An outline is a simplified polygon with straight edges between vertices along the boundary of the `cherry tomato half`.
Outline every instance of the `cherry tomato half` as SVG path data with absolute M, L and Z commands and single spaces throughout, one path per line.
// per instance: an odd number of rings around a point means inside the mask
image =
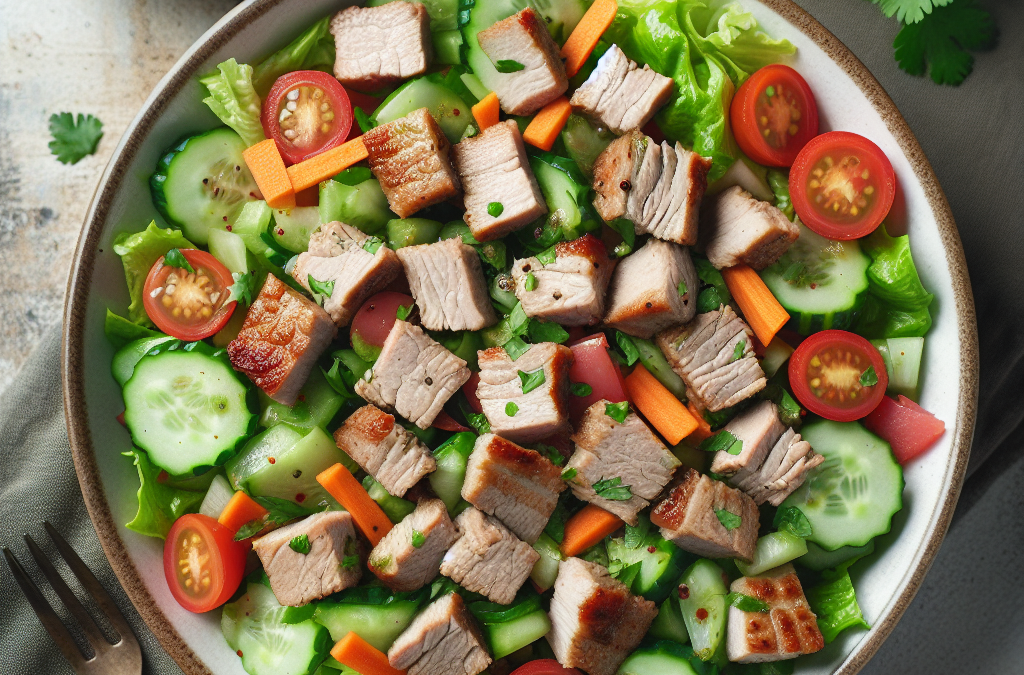
M 407 311 L 411 311 L 415 303 L 411 295 L 390 291 L 383 291 L 372 296 L 366 300 L 353 317 L 350 330 L 350 337 L 353 348 L 363 360 L 374 362 L 396 321 L 399 308 L 404 307 Z
M 210 336 L 221 330 L 229 320 L 237 304 L 233 301 L 227 302 L 233 282 L 231 274 L 228 269 L 209 253 L 194 249 L 178 249 L 192 267 L 194 272 L 164 264 L 164 256 L 158 259 L 149 272 L 144 287 L 143 303 L 147 314 L 160 330 L 174 337 L 188 341 L 196 341 Z
M 572 668 L 566 668 L 562 666 L 554 659 L 542 659 L 533 661 L 527 663 L 513 671 L 512 675 L 583 675 L 578 669 Z
M 876 348 L 864 338 L 844 330 L 825 330 L 810 336 L 800 344 L 789 360 L 789 379 L 795 395 L 801 404 L 813 413 L 830 420 L 844 422 L 860 419 L 876 408 L 884 395 L 888 382 L 884 361 Z
M 278 78 L 263 102 L 261 121 L 266 135 L 274 140 L 285 162 L 291 164 L 297 163 L 341 144 L 348 138 L 353 119 L 351 102 L 343 86 L 332 75 L 318 71 L 294 71 Z
M 783 167 L 792 165 L 801 149 L 818 134 L 818 112 L 813 94 L 806 82 L 798 72 L 788 66 L 776 64 L 761 68 L 748 78 L 736 93 L 730 108 L 730 120 L 735 137 L 743 152 L 760 164 Z
M 168 534 L 164 548 L 164 568 L 166 579 L 172 594 L 182 607 L 196 613 L 206 612 L 222 605 L 232 596 L 239 586 L 244 574 L 248 546 L 233 540 L 233 532 L 210 517 L 202 514 L 187 514 L 175 521 Z
M 619 367 L 614 363 L 608 353 L 609 346 L 605 333 L 597 333 L 568 345 L 573 354 L 574 362 L 569 372 L 571 382 L 591 387 L 589 393 L 579 396 L 579 392 L 570 394 L 570 417 L 575 422 L 581 419 L 587 408 L 594 403 L 603 399 L 615 403 L 628 400 L 624 378 Z
M 896 182 L 892 165 L 880 148 L 867 138 L 850 132 L 828 132 L 813 139 L 803 148 L 792 167 L 790 175 L 791 196 L 796 213 L 809 228 L 824 237 L 835 240 L 855 239 L 871 233 L 885 218 L 893 204 Z

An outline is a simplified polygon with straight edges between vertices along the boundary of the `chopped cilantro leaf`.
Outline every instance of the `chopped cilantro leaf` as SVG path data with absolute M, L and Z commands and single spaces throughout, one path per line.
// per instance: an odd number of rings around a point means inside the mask
M 553 342 L 559 344 L 563 343 L 569 339 L 569 333 L 560 325 L 553 322 L 546 322 L 535 319 L 531 319 L 528 331 L 529 337 L 534 343 L 549 342 Z
M 502 59 L 494 63 L 496 70 L 500 73 L 510 73 L 525 70 L 525 65 L 517 61 L 509 59 Z
M 407 319 L 410 315 L 413 309 L 414 305 L 407 306 L 400 305 L 396 311 L 396 318 L 403 321 Z
M 685 281 L 681 280 L 680 281 L 677 287 L 677 291 L 680 297 L 684 297 L 688 294 L 688 289 Z
M 605 410 L 605 414 L 615 420 L 620 424 L 624 422 L 629 413 L 629 403 L 624 401 L 619 403 L 612 403 L 606 404 Z
M 514 417 L 518 413 L 519 409 L 517 403 L 510 401 L 505 405 L 505 414 L 510 417 Z
M 383 242 L 380 238 L 375 236 L 371 236 L 368 240 L 365 241 L 362 247 L 366 251 L 372 254 L 376 254 L 379 249 L 383 244 Z
M 519 337 L 513 337 L 502 346 L 513 361 L 515 361 L 530 348 L 530 345 L 528 344 Z
M 541 443 L 537 443 L 535 450 L 544 456 L 556 466 L 562 466 L 565 462 L 565 458 L 557 448 L 553 446 Z
M 573 396 L 583 397 L 591 395 L 593 391 L 592 386 L 586 383 L 571 383 L 570 392 Z
M 251 272 L 246 274 L 232 273 L 232 277 L 234 282 L 229 288 L 229 296 L 227 302 L 237 301 L 247 305 L 251 305 L 253 295 L 255 292 L 255 276 Z
M 346 555 L 343 559 L 342 563 L 342 567 L 349 569 L 358 566 L 359 562 L 359 555 Z
M 632 366 L 640 357 L 639 351 L 635 344 L 630 336 L 620 331 L 616 331 L 616 342 L 625 356 L 627 365 Z
M 102 129 L 102 122 L 93 116 L 79 113 L 76 120 L 73 114 L 68 112 L 53 114 L 49 120 L 49 130 L 54 140 L 49 143 L 50 152 L 57 156 L 58 161 L 67 164 L 74 164 L 85 157 L 94 153 L 103 134 Z
M 742 441 L 738 439 L 728 431 L 723 430 L 704 440 L 697 448 L 703 451 L 714 452 L 725 451 L 736 456 L 742 452 Z
M 732 357 L 732 361 L 736 361 L 742 358 L 746 347 L 746 340 L 740 340 L 735 346 Z
M 874 386 L 879 382 L 877 374 L 873 366 L 869 366 L 859 377 L 859 382 L 862 387 Z
M 414 529 L 412 532 L 411 539 L 412 546 L 417 549 L 422 547 L 426 541 L 426 538 L 423 532 Z
M 307 555 L 311 549 L 311 544 L 309 540 L 308 535 L 304 533 L 291 539 L 289 546 L 292 550 L 303 555 Z
M 973 67 L 973 56 L 967 52 L 989 47 L 994 43 L 996 31 L 992 16 L 972 0 L 956 0 L 944 6 L 936 6 L 918 22 L 905 24 L 894 39 L 895 57 L 902 69 L 911 75 L 922 76 L 930 70 L 931 79 L 938 84 L 959 85 L 970 73 Z
M 738 528 L 742 523 L 742 517 L 724 509 L 715 509 L 716 517 L 726 530 L 732 530 Z
M 529 373 L 522 371 L 517 371 L 522 383 L 522 393 L 527 394 L 545 383 L 546 380 L 543 368 L 537 370 Z
M 575 467 L 564 470 L 561 475 L 562 480 L 569 481 L 576 477 L 577 473 L 577 469 Z
M 164 265 L 170 267 L 183 269 L 189 273 L 195 273 L 195 270 L 181 251 L 176 248 L 172 248 L 164 255 Z
M 310 290 L 314 293 L 328 297 L 332 295 L 335 283 L 334 280 L 323 282 L 316 280 L 312 275 L 308 275 L 308 283 Z
M 614 477 L 610 479 L 602 479 L 594 483 L 592 487 L 599 497 L 609 500 L 616 501 L 626 501 L 632 498 L 631 490 L 629 485 L 622 485 L 622 481 L 620 477 Z
M 537 281 L 535 276 L 533 272 L 529 272 L 526 277 L 524 286 L 526 291 L 532 291 L 536 289 L 537 285 Z
M 744 612 L 759 613 L 770 612 L 770 606 L 765 602 L 755 597 L 745 594 L 732 592 L 727 594 L 726 599 L 728 604 Z
M 784 506 L 779 509 L 776 514 L 773 525 L 779 531 L 785 531 L 797 537 L 805 539 L 813 535 L 812 526 L 804 513 L 798 507 L 792 506 Z

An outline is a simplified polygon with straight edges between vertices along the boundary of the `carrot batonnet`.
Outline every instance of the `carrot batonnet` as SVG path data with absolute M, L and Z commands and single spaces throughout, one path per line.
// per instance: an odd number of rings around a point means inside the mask
M 641 364 L 640 363 L 625 380 L 626 387 L 634 405 L 666 440 L 673 445 L 677 444 L 697 429 L 699 425 L 683 403 L 677 398 Z
M 623 525 L 624 521 L 617 516 L 593 504 L 589 504 L 566 521 L 564 531 L 564 538 L 560 548 L 561 552 L 568 557 L 575 556 L 592 547 Z
M 496 93 L 491 92 L 476 104 L 472 106 L 472 113 L 481 131 L 498 123 L 499 119 L 500 105 Z
M 243 491 L 236 491 L 217 519 L 219 523 L 235 533 L 245 524 L 264 517 L 269 512 Z
M 714 434 L 709 423 L 704 418 L 700 412 L 692 402 L 688 402 L 687 407 L 691 414 L 697 422 L 698 426 L 688 437 L 690 442 L 699 444 Z
M 567 97 L 562 96 L 545 106 L 536 114 L 523 133 L 523 140 L 527 143 L 546 151 L 551 149 L 565 125 L 572 111 L 572 108 Z
M 776 334 L 789 320 L 790 316 L 770 291 L 756 271 L 745 264 L 720 270 L 729 291 L 735 299 L 741 310 L 744 318 L 753 330 L 761 344 L 768 345 Z
M 295 190 L 290 179 L 282 157 L 273 139 L 266 139 L 246 149 L 243 153 L 243 158 L 268 205 L 274 208 L 291 208 L 295 206 Z
M 576 75 L 590 56 L 603 34 L 611 24 L 617 13 L 617 0 L 595 0 L 575 28 L 561 49 L 561 55 L 565 62 L 566 75 L 571 78 Z
M 374 500 L 369 495 L 348 469 L 338 463 L 317 475 L 317 480 L 351 515 L 356 524 L 374 547 L 392 529 L 392 523 Z
M 367 158 L 369 154 L 360 136 L 343 144 L 287 168 L 287 174 L 295 191 L 299 192 L 317 185 L 321 182 L 336 175 L 345 169 Z
M 331 651 L 331 656 L 347 667 L 352 669 L 363 675 L 403 675 L 405 671 L 395 669 L 390 665 L 387 655 L 375 648 L 354 632 L 349 632 L 335 644 Z

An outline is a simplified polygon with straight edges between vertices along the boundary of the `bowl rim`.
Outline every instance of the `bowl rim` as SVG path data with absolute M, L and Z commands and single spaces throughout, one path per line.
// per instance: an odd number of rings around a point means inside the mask
M 172 98 L 195 76 L 208 57 L 267 11 L 288 0 L 247 0 L 226 14 L 188 49 L 157 85 L 123 135 L 103 172 L 88 210 L 76 248 L 66 290 L 61 355 L 64 411 L 72 456 L 87 509 L 104 552 L 131 601 L 164 650 L 189 675 L 213 675 L 169 621 L 143 583 L 113 520 L 103 489 L 93 449 L 86 405 L 84 377 L 79 365 L 83 358 L 88 290 L 92 277 L 99 241 L 116 192 L 143 141 Z M 883 644 L 916 594 L 937 553 L 952 518 L 966 472 L 976 417 L 979 359 L 975 308 L 963 249 L 949 205 L 932 168 L 915 136 L 887 93 L 867 68 L 842 42 L 792 0 L 758 0 L 812 40 L 851 78 L 880 116 L 908 160 L 932 210 L 948 260 L 960 343 L 960 398 L 952 434 L 953 467 L 950 484 L 920 548 L 921 558 L 869 635 L 844 660 L 833 675 L 855 675 Z

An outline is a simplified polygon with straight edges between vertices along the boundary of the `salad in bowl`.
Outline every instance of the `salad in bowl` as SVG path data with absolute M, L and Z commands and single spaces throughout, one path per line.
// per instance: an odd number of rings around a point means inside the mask
M 203 101 L 223 124 L 188 135 L 163 152 L 149 179 L 150 197 L 162 220 L 116 238 L 131 301 L 126 310 L 108 309 L 105 329 L 115 351 L 110 368 L 124 399 L 123 423 L 140 479 L 138 512 L 127 529 L 162 540 L 166 587 L 184 610 L 218 615 L 224 640 L 249 674 L 318 674 L 786 673 L 844 633 L 868 629 L 849 568 L 872 565 L 876 538 L 889 533 L 904 505 L 904 469 L 945 435 L 945 423 L 917 404 L 933 296 L 921 282 L 900 217 L 900 190 L 890 157 L 871 139 L 853 130 L 825 130 L 816 92 L 791 64 L 794 45 L 764 33 L 740 3 L 475 0 L 396 1 L 348 7 L 322 18 L 282 49 L 248 65 L 230 57 L 201 79 Z

